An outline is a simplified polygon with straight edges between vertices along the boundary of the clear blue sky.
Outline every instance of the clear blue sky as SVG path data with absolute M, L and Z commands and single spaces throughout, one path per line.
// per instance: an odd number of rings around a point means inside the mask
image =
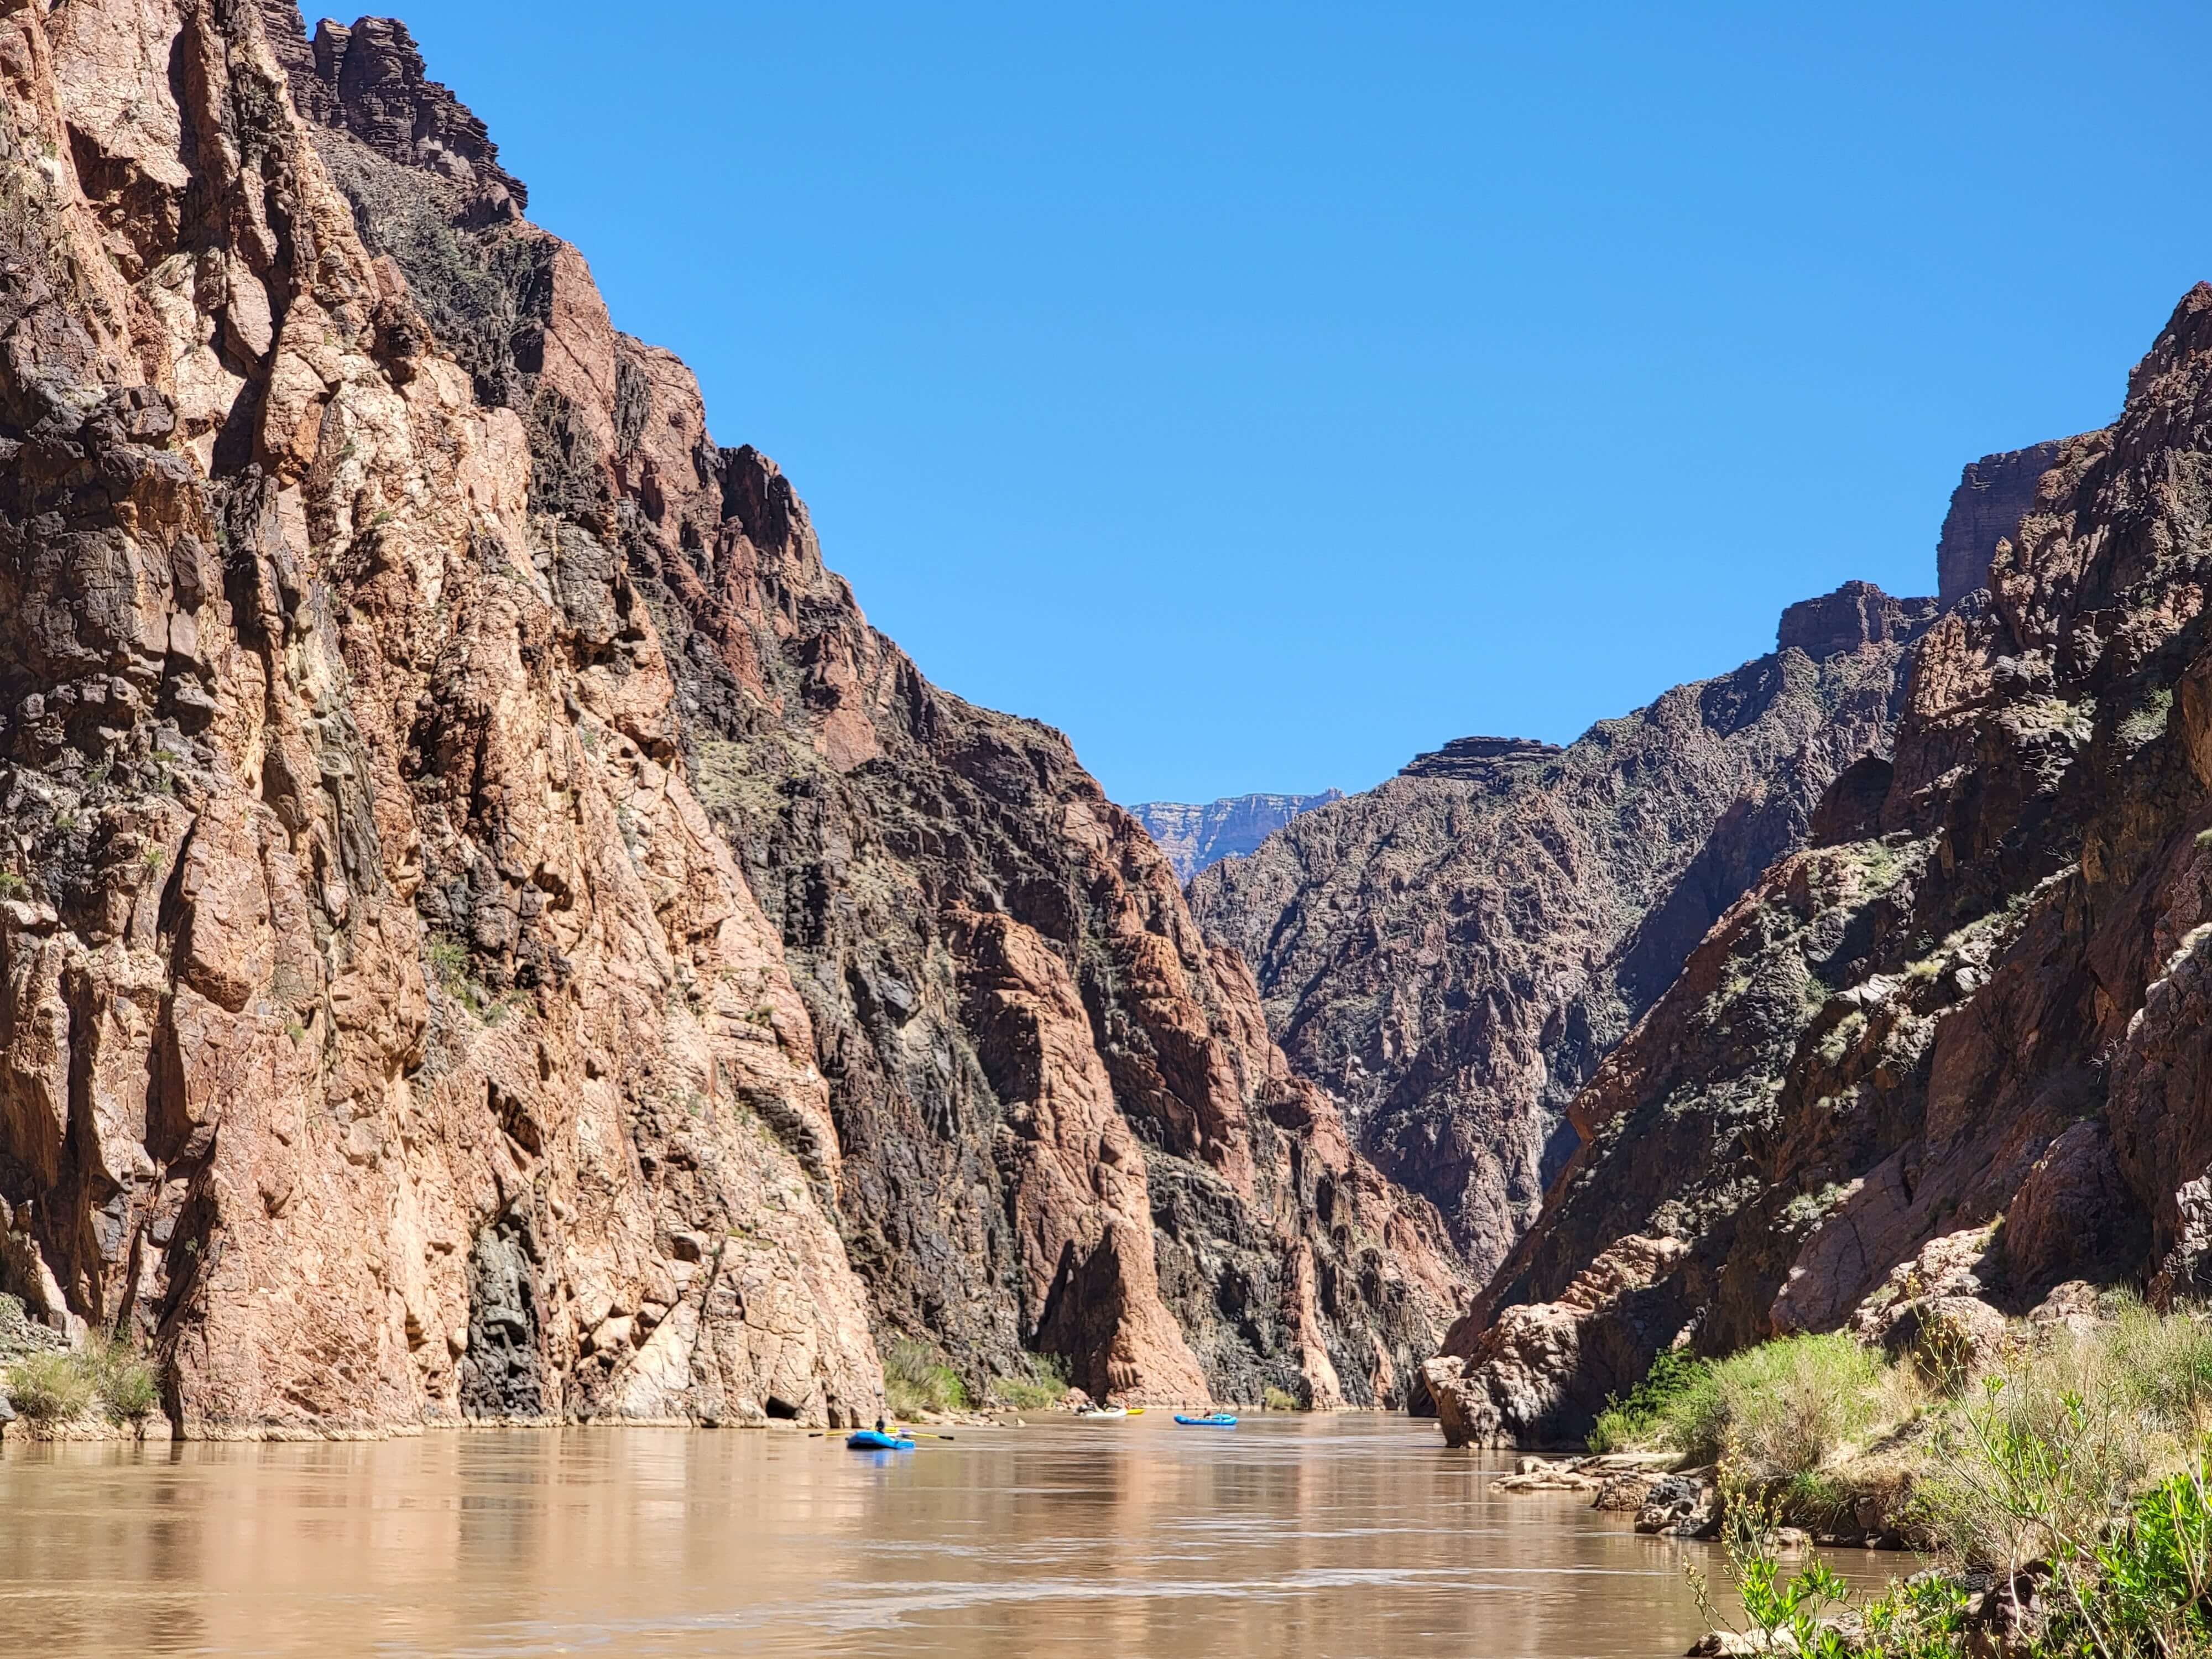
M 2109 421 L 2135 362 L 2188 284 L 2212 272 L 2212 171 L 2203 161 L 2212 17 L 2201 5 L 914 5 L 413 0 L 403 15 L 532 189 L 532 216 L 584 249 L 623 327 L 678 350 L 701 373 L 717 439 L 759 444 L 792 475 L 869 615 L 951 690 L 1059 725 L 1119 799 L 1369 786 L 1417 751 L 1469 732 L 1570 738 L 1591 721 L 1769 648 L 1781 606 L 1853 576 L 1931 592 L 1936 526 L 1966 459 Z

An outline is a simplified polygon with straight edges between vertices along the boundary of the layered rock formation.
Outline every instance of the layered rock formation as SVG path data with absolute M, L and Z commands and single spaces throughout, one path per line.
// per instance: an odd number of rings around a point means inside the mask
M 1247 855 L 1270 835 L 1302 813 L 1344 798 L 1341 790 L 1331 789 L 1319 794 L 1252 794 L 1219 799 L 1202 805 L 1165 802 L 1140 803 L 1128 809 L 1166 856 L 1179 878 L 1187 882 L 1200 871 L 1227 857 Z
M 1496 1267 L 1529 1223 L 1571 1143 L 1565 1106 L 1605 1054 L 1668 985 L 1708 928 L 1776 857 L 1802 842 L 1814 804 L 1844 769 L 1885 749 L 1903 696 L 1900 659 L 1936 608 L 1856 582 L 1784 613 L 1778 651 L 1722 678 L 1674 689 L 1644 710 L 1599 725 L 1565 750 L 1516 738 L 1467 738 L 1416 761 L 1380 788 L 1300 817 L 1247 859 L 1213 866 L 1192 884 L 1192 905 L 1206 928 L 1254 962 L 1270 1023 L 1295 1066 L 1341 1098 L 1356 1137 L 1388 1175 L 1435 1200 L 1479 1270 Z
M 173 1420 L 192 1433 L 320 1432 L 457 1418 L 865 1419 L 880 1400 L 871 1325 L 939 1345 L 979 1389 L 1042 1346 L 1093 1393 L 1176 1401 L 1289 1388 L 1321 1404 L 1395 1400 L 1464 1289 L 1437 1219 L 1351 1153 L 1328 1097 L 1288 1072 L 1242 963 L 1199 935 L 1168 863 L 1048 728 L 972 708 L 929 685 L 823 566 L 803 506 L 765 457 L 713 445 L 690 372 L 614 329 L 579 254 L 531 224 L 489 139 L 387 19 L 307 31 L 282 0 L 0 0 L 7 100 L 5 364 L 0 366 L 0 698 L 15 845 L 0 908 L 0 1280 L 54 1323 L 141 1328 L 157 1344 Z
M 1571 1108 L 1583 1145 L 1530 1231 L 1431 1369 L 1455 1438 L 1527 1443 L 1571 1439 L 1668 1343 L 1717 1353 L 1779 1333 L 1845 1326 L 1878 1335 L 1938 1319 L 1963 1330 L 2034 1308 L 2062 1318 L 2084 1302 L 2079 1280 L 2145 1282 L 2160 1300 L 2212 1287 L 2206 953 L 2212 927 L 2212 668 L 2204 598 L 2212 578 L 2212 288 L 2196 289 L 2134 373 L 2116 425 L 2057 445 L 2014 535 L 1997 543 L 1983 595 L 1952 609 L 1913 647 L 1894 755 L 1847 772 L 1817 814 L 1817 844 L 1779 861 L 1735 907 Z
M 1984 457 L 1966 465 L 1939 534 L 1937 557 L 1940 600 L 1948 606 L 1986 585 L 1998 544 L 2015 538 L 2023 515 L 2034 505 L 2038 482 L 2056 459 L 2061 445 L 2054 441 Z

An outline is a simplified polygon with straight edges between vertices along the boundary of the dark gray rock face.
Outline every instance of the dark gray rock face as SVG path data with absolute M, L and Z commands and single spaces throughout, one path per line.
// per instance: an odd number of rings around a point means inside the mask
M 1180 878 L 1187 882 L 1200 871 L 1226 857 L 1247 855 L 1271 834 L 1302 813 L 1344 798 L 1342 791 L 1333 789 L 1316 794 L 1249 794 L 1199 805 L 1164 802 L 1141 803 L 1128 809 L 1169 859 Z
M 1496 1267 L 1536 1214 L 1547 1183 L 1571 1148 L 1566 1103 L 1674 975 L 1705 932 L 1772 860 L 1802 842 L 1812 811 L 1838 772 L 1885 750 L 1903 696 L 1901 653 L 1936 610 L 1856 582 L 1785 616 L 1783 649 L 1717 678 L 1672 690 L 1644 710 L 1597 726 L 1565 750 L 1514 738 L 1462 738 L 1372 791 L 1300 817 L 1251 855 L 1200 872 L 1190 891 L 1201 925 L 1254 962 L 1271 1024 L 1296 1067 L 1339 1096 L 1356 1138 L 1389 1176 L 1435 1200 L 1479 1271 Z
M 460 1400 L 466 1414 L 478 1419 L 536 1418 L 545 1410 L 546 1389 L 541 1355 L 538 1279 L 529 1229 L 522 1218 L 511 1213 L 477 1236 L 470 1259 L 469 1346 L 461 1365 Z
M 1939 538 L 1937 555 L 1940 601 L 1947 606 L 1987 583 L 1991 560 L 1999 540 L 2015 538 L 2022 516 L 2034 505 L 2039 481 L 2057 457 L 2062 444 L 2054 441 L 1984 457 L 1966 465 L 1954 495 Z

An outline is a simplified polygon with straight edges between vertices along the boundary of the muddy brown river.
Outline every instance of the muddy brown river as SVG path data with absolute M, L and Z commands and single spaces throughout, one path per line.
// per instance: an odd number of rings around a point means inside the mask
M 1432 1425 L 1370 1416 L 1261 1418 L 1231 1431 L 1183 1429 L 1152 1413 L 1123 1422 L 967 1430 L 908 1454 L 859 1454 L 799 1432 L 599 1430 L 443 1433 L 378 1443 L 0 1447 L 0 1650 L 28 1655 L 898 1656 L 898 1659 L 1041 1659 L 1076 1655 L 1183 1659 L 1498 1659 L 1678 1656 L 1703 1629 L 1682 1570 L 1704 1547 L 1643 1537 L 1571 1495 L 1507 1496 L 1491 1488 L 1510 1460 L 1446 1450 Z

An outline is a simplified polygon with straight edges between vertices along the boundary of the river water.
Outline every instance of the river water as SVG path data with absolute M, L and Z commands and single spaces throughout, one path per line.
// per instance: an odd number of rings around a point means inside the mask
M 1269 1416 L 1229 1431 L 1182 1429 L 1152 1413 L 1122 1422 L 959 1430 L 910 1454 L 859 1454 L 796 1431 L 587 1430 L 446 1433 L 379 1443 L 0 1447 L 0 1651 L 29 1655 L 897 1656 L 899 1659 L 1048 1659 L 1075 1655 L 1180 1659 L 1505 1659 L 1679 1656 L 1703 1628 L 1682 1570 L 1705 1548 L 1640 1536 L 1574 1495 L 1496 1493 L 1490 1484 L 1510 1460 L 1446 1449 L 1432 1425 L 1382 1416 Z

